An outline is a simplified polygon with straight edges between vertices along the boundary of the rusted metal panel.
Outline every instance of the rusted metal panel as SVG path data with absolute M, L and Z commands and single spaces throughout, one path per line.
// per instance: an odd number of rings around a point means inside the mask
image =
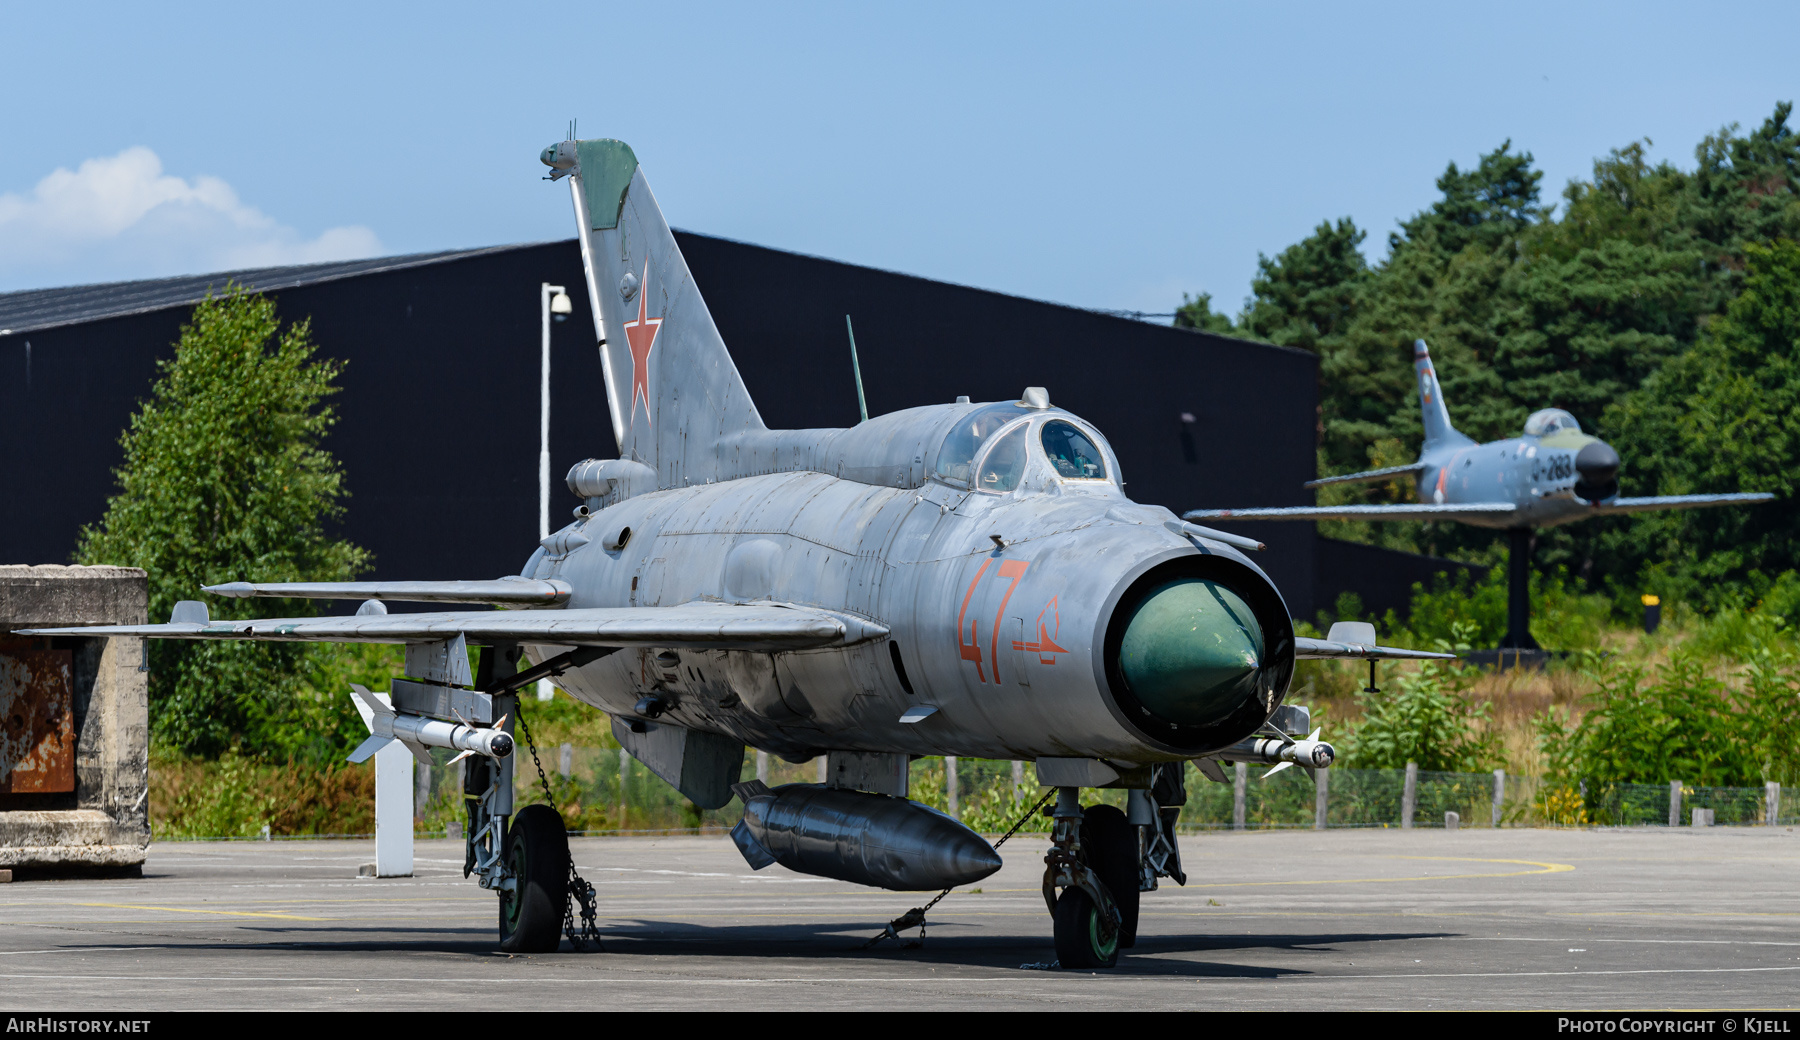
M 67 650 L 19 650 L 0 655 L 0 791 L 15 793 L 54 793 L 75 790 L 73 709 L 72 652 Z

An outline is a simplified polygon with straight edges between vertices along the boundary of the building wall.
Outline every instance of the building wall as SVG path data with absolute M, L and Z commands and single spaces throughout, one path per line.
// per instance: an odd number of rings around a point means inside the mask
M 1181 510 L 1202 506 L 1306 504 L 1314 463 L 1316 359 L 1304 352 L 1237 341 L 687 233 L 677 238 L 765 421 L 771 427 L 844 426 L 858 418 L 844 316 L 853 318 L 871 414 L 968 395 L 977 400 L 1014 399 L 1027 384 L 1047 387 L 1052 401 L 1094 422 L 1114 443 L 1131 497 Z M 309 317 L 323 353 L 347 360 L 330 446 L 344 465 L 350 490 L 345 534 L 375 553 L 375 578 L 488 577 L 517 571 L 537 542 L 539 283 L 568 286 L 576 312 L 553 329 L 552 527 L 560 527 L 576 504 L 560 481 L 574 461 L 615 454 L 577 250 L 572 240 L 283 290 L 276 296 L 283 320 Z M 117 437 L 173 347 L 188 307 L 12 336 L 0 341 L 0 435 L 11 449 L 0 460 L 0 476 L 28 507 L 0 511 L 0 555 L 19 562 L 67 562 L 81 525 L 99 520 L 121 455 Z M 1261 559 L 1298 617 L 1312 616 L 1313 539 L 1310 525 L 1266 524 L 1243 528 L 1271 545 Z

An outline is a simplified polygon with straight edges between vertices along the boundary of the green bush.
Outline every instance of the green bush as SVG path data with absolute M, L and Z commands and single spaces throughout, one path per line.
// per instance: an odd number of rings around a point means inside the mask
M 1345 764 L 1362 769 L 1393 769 L 1414 761 L 1423 771 L 1472 772 L 1492 768 L 1500 757 L 1496 737 L 1485 732 L 1492 705 L 1475 702 L 1466 692 L 1472 680 L 1472 672 L 1428 661 L 1414 671 L 1390 675 L 1385 689 L 1357 693 L 1362 719 L 1347 728 L 1339 742 Z M 1451 629 L 1457 643 L 1439 640 L 1439 649 L 1465 649 L 1475 624 L 1464 620 Z
M 1535 720 L 1550 779 L 1567 784 L 1657 784 L 1677 780 L 1701 786 L 1755 786 L 1769 779 L 1793 784 L 1800 762 L 1800 669 L 1791 650 L 1762 648 L 1738 674 L 1724 674 L 1717 660 L 1683 647 L 1651 679 L 1644 669 L 1593 656 L 1586 662 L 1597 702 L 1576 724 L 1566 710 L 1542 712 Z

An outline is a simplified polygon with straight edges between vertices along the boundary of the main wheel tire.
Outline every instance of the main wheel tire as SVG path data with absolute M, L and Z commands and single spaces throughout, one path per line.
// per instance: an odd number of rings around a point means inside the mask
M 500 892 L 499 911 L 500 948 L 509 953 L 554 952 L 559 946 L 568 897 L 569 855 L 566 830 L 559 813 L 547 805 L 536 804 L 524 807 L 511 821 L 506 842 L 505 862 L 516 882 L 515 890 Z
M 1140 903 L 1138 845 L 1136 831 L 1121 810 L 1109 805 L 1097 804 L 1084 808 L 1082 844 L 1086 861 L 1112 898 L 1120 914 L 1118 946 L 1127 950 L 1135 945 Z
M 1118 953 L 1117 937 L 1110 943 L 1101 941 L 1100 911 L 1087 892 L 1077 887 L 1065 888 L 1057 902 L 1053 920 L 1054 943 L 1060 966 L 1066 969 L 1111 968 L 1116 964 Z

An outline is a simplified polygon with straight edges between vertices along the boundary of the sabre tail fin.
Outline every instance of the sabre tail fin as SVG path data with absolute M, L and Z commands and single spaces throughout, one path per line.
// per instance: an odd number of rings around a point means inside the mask
M 1449 417 L 1441 386 L 1424 339 L 1417 339 L 1414 344 L 1415 370 L 1417 377 L 1424 437 L 1421 453 L 1447 442 L 1473 442 L 1454 428 Z
M 539 158 L 553 169 L 552 177 L 570 180 L 588 291 L 620 456 L 652 466 L 662 487 L 718 477 L 715 444 L 723 435 L 765 428 L 630 147 L 619 140 L 563 141 L 546 149 Z

